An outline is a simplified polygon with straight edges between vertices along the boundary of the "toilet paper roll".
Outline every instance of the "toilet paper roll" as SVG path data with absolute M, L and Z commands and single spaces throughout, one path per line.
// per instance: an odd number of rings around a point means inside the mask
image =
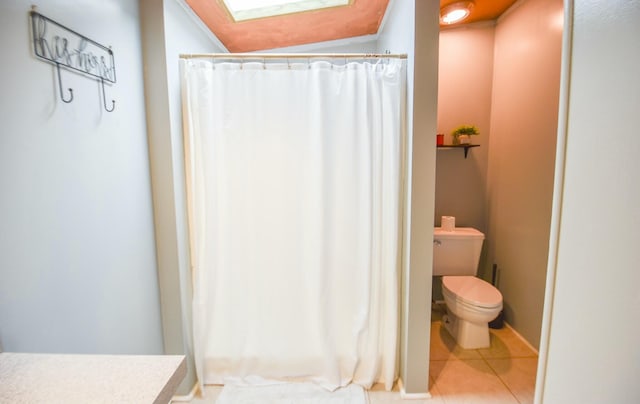
M 451 216 L 442 216 L 441 219 L 441 228 L 445 231 L 454 231 L 455 229 L 455 217 Z

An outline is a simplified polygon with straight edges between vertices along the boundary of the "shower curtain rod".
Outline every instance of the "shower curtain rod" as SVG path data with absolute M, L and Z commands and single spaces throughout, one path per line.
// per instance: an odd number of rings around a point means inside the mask
M 308 54 L 301 53 L 289 54 L 267 53 L 214 53 L 210 54 L 179 54 L 180 59 L 204 58 L 221 59 L 254 59 L 258 60 L 271 59 L 300 59 L 323 58 L 348 59 L 367 59 L 384 58 L 407 59 L 407 54 L 360 54 L 354 53 L 334 54 L 330 53 Z

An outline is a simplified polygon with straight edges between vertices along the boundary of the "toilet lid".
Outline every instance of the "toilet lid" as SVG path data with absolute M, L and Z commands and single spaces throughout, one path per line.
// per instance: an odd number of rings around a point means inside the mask
M 458 300 L 477 306 L 482 307 L 490 308 L 499 306 L 502 302 L 502 295 L 494 286 L 485 281 L 473 276 L 444 276 L 442 280 L 443 287 L 455 295 Z

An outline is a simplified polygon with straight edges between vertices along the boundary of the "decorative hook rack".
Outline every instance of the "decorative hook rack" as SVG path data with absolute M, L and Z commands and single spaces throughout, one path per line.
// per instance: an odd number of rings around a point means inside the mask
M 107 105 L 106 101 L 105 90 L 104 80 L 102 77 L 101 79 L 102 93 L 103 101 L 103 105 L 106 111 L 108 112 L 112 112 L 115 108 L 115 100 L 112 100 L 112 105 L 111 109 L 108 109 L 106 105 Z
M 112 112 L 115 108 L 115 103 L 113 99 L 111 109 L 107 108 L 105 89 L 105 81 L 116 84 L 116 75 L 114 55 L 112 50 L 80 34 L 37 12 L 35 8 L 30 12 L 32 24 L 33 46 L 35 55 L 42 60 L 55 64 L 57 72 L 60 95 L 61 100 L 66 103 L 72 102 L 74 98 L 73 89 L 68 88 L 69 98 L 64 97 L 61 75 L 61 67 L 98 79 L 102 88 L 103 108 L 108 112 Z
M 56 62 L 56 67 L 58 79 L 60 95 L 61 100 L 66 103 L 70 103 L 73 99 L 73 89 L 69 88 L 70 97 L 68 100 L 64 98 L 62 87 L 61 75 L 60 70 L 60 64 Z

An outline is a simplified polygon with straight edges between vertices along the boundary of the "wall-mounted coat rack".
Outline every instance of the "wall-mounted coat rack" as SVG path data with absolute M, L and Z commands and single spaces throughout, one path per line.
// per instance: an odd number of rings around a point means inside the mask
M 31 14 L 34 53 L 37 57 L 45 61 L 52 63 L 56 66 L 61 101 L 69 104 L 74 98 L 73 90 L 68 88 L 69 96 L 65 97 L 63 90 L 61 74 L 61 67 L 95 78 L 101 83 L 103 104 L 106 111 L 111 113 L 115 108 L 115 103 L 113 99 L 110 110 L 107 106 L 105 91 L 105 81 L 116 84 L 116 75 L 114 55 L 112 50 L 86 37 L 33 10 Z

